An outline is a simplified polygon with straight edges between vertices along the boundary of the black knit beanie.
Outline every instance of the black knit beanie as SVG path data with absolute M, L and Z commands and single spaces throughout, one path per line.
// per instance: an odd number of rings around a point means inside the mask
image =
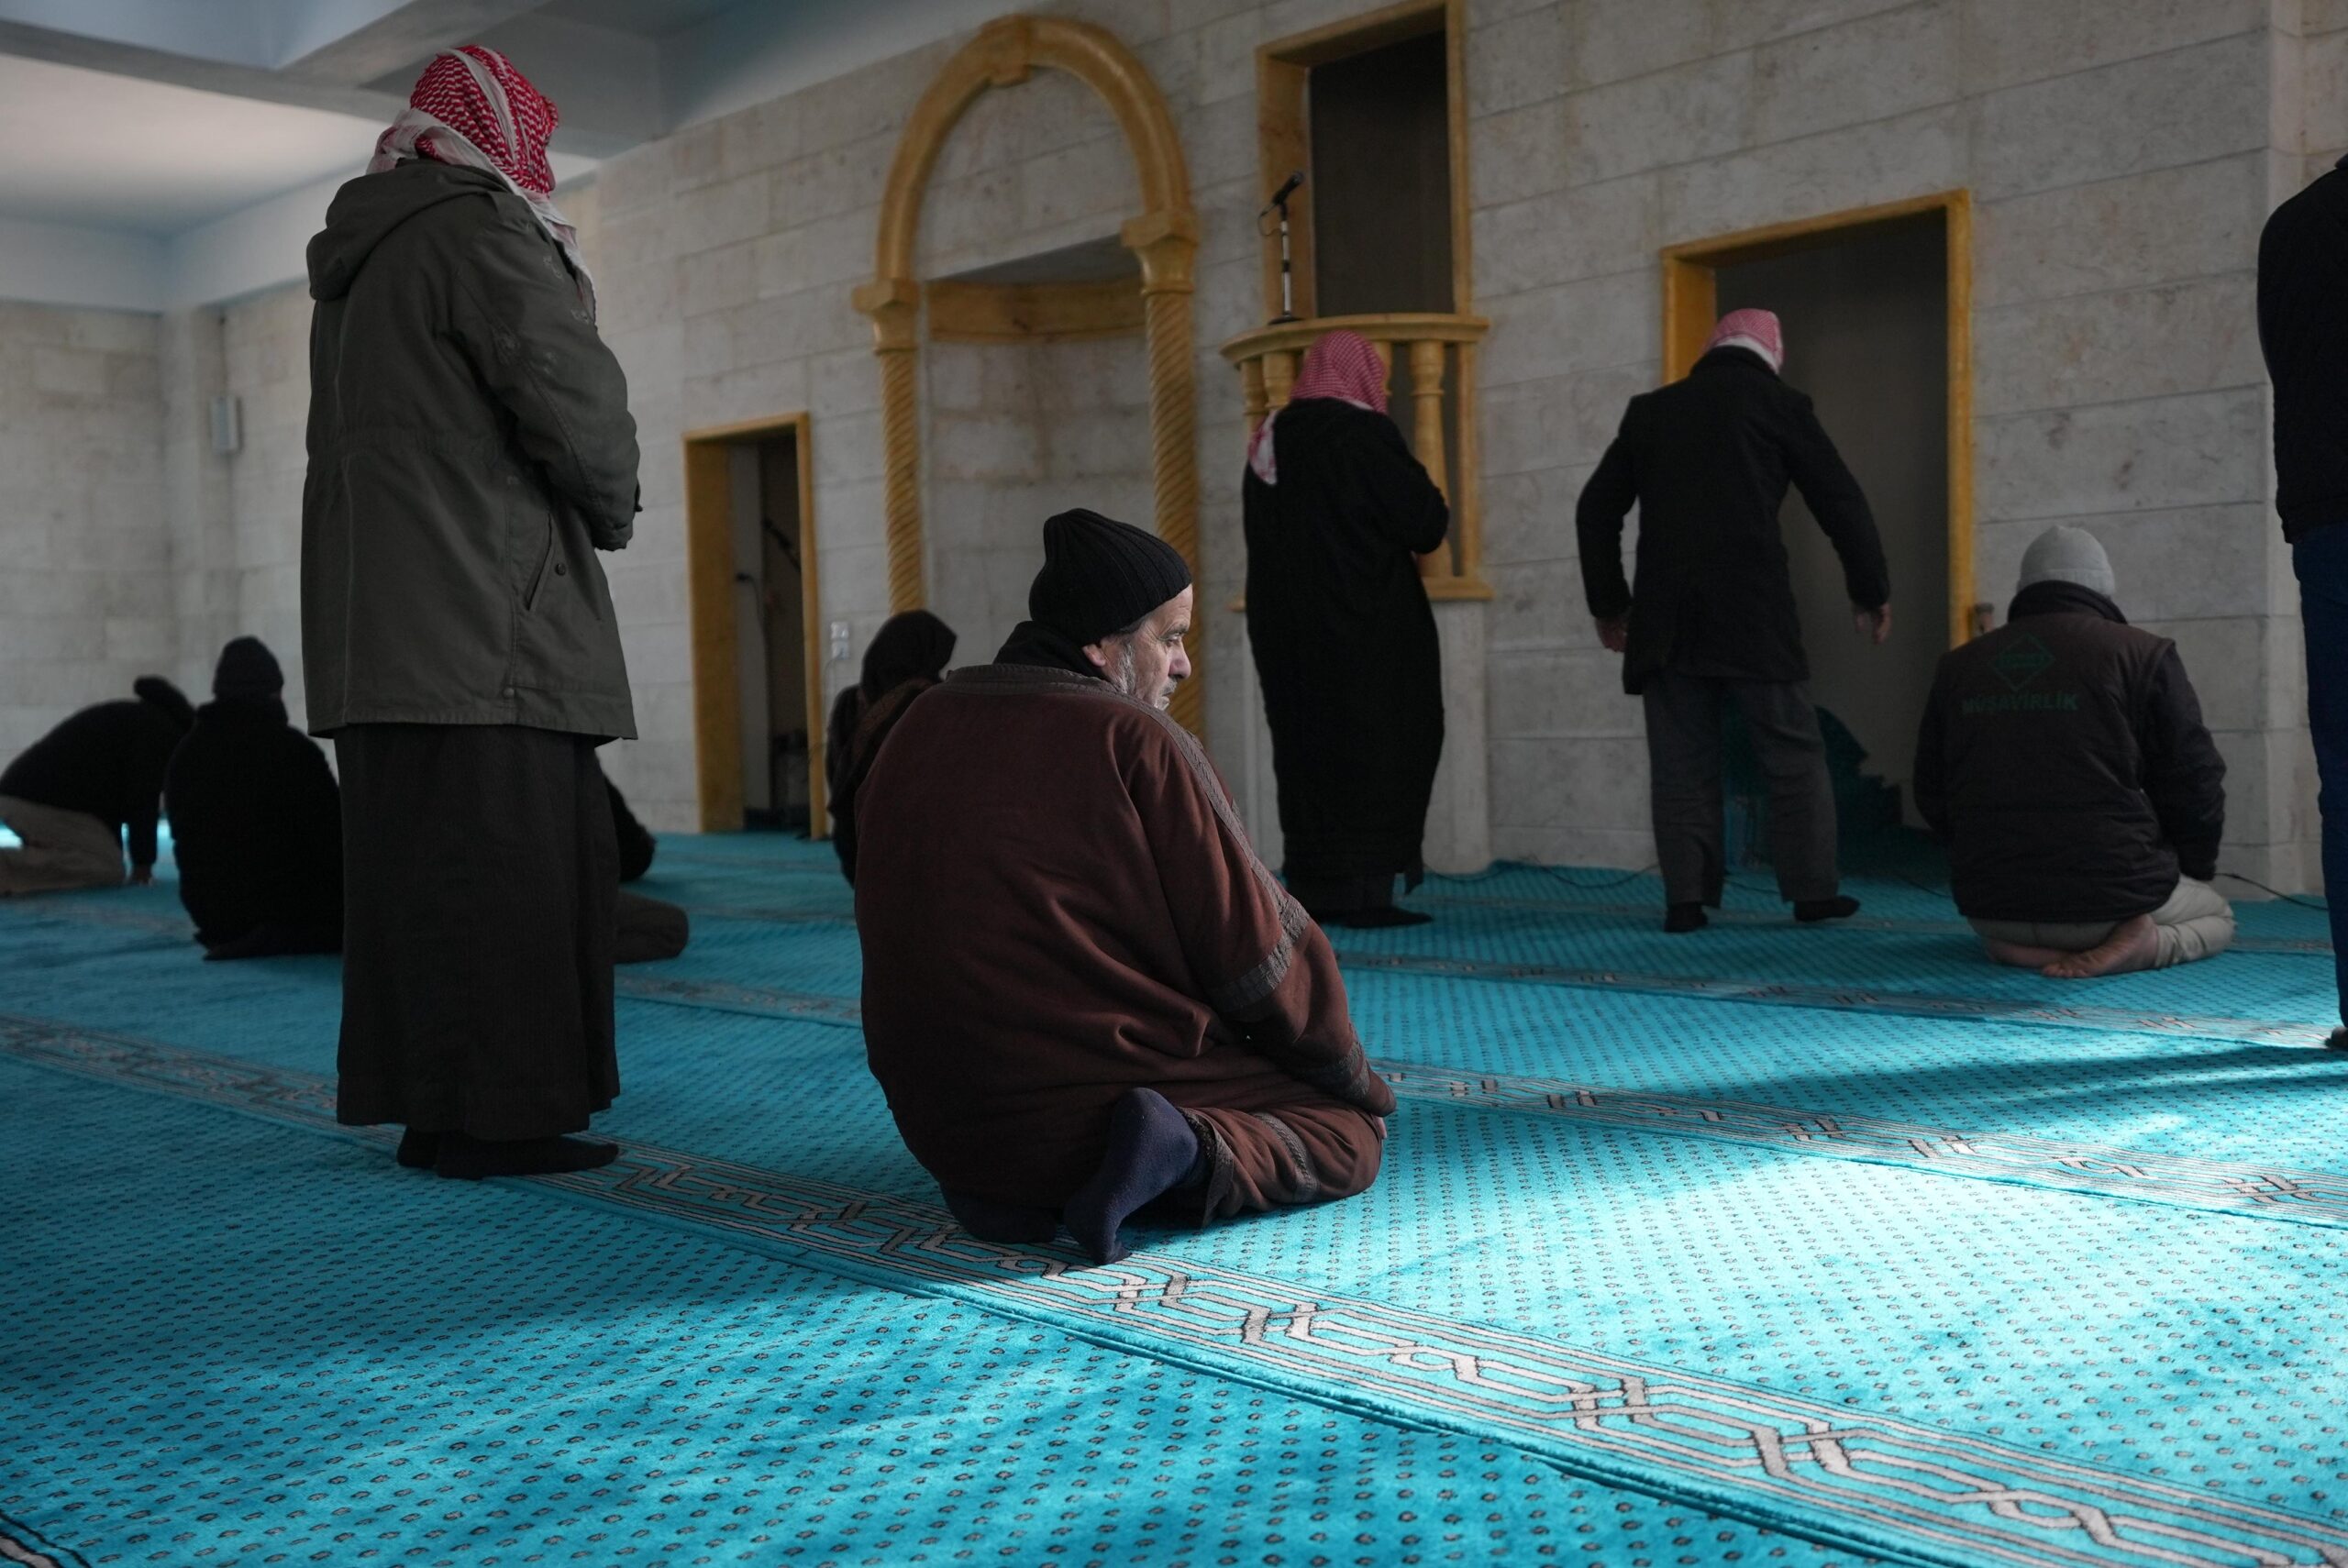
M 216 700 L 276 697 L 282 691 L 283 677 L 278 660 L 260 639 L 241 635 L 227 643 L 216 665 L 212 691 Z
M 1053 515 L 1044 524 L 1045 563 L 1030 589 L 1029 617 L 1080 646 L 1093 643 L 1129 627 L 1191 585 L 1190 567 L 1178 550 L 1153 534 L 1088 510 L 1077 509 Z

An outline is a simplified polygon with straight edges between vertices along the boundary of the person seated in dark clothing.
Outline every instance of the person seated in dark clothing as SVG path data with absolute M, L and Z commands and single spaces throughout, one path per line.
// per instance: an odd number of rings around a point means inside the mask
M 615 963 L 629 964 L 673 958 L 682 953 L 690 942 L 690 922 L 686 911 L 674 904 L 622 890 L 617 900 Z M 647 874 L 655 857 L 656 838 L 633 814 L 617 787 L 604 778 L 617 840 L 621 883 L 634 882 Z
M 2113 598 L 2114 578 L 2101 545 L 2081 528 L 2054 526 L 2027 550 L 2008 624 L 1942 657 L 1919 736 L 1915 802 L 1949 850 L 1954 897 L 1995 960 L 2068 979 L 2160 967 L 2215 955 L 2232 944 L 2235 925 L 2229 903 L 2210 887 L 2224 823 L 2223 763 L 2202 720 L 2196 694 L 2172 641 L 2128 625 Z
M 127 832 L 131 883 L 148 885 L 157 856 L 157 823 L 165 772 L 174 750 L 194 722 L 193 707 L 178 688 L 159 676 L 144 676 L 134 683 L 135 699 L 104 702 L 69 716 L 0 773 L 0 820 L 21 840 L 21 847 L 0 850 L 0 896 L 124 884 L 124 838 Z
M 180 895 L 210 960 L 239 959 L 282 954 L 338 952 L 342 944 L 343 895 L 340 798 L 338 784 L 318 745 L 289 724 L 282 701 L 283 676 L 274 654 L 258 639 L 244 635 L 227 644 L 216 665 L 212 695 L 172 757 L 163 782 L 164 806 L 172 828 Z
M 859 683 L 841 692 L 831 711 L 826 730 L 825 778 L 834 845 L 847 882 L 855 883 L 858 854 L 856 799 L 883 743 L 915 697 L 940 682 L 958 640 L 956 633 L 937 616 L 925 610 L 894 615 L 881 626 L 866 652 Z

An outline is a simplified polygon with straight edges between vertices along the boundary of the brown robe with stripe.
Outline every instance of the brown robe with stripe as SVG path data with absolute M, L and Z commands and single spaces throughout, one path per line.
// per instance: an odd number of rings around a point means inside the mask
M 1000 663 L 960 671 L 918 699 L 897 725 L 858 796 L 864 834 L 856 889 L 869 1059 L 909 1150 L 945 1188 L 1008 1204 L 1060 1208 L 1101 1163 L 1111 1106 L 1131 1087 L 1153 1088 L 1186 1112 L 1212 1157 L 1208 1185 L 1174 1216 L 1192 1220 L 1355 1195 L 1376 1178 L 1393 1094 L 1366 1064 L 1329 943 L 1254 854 L 1222 782 L 1195 740 L 1166 714 L 1082 674 Z

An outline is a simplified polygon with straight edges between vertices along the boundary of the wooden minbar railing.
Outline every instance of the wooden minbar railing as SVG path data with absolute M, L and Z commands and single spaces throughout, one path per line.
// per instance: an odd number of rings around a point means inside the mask
M 1323 333 L 1347 328 L 1370 340 L 1391 375 L 1398 356 L 1408 372 L 1409 414 L 1393 410 L 1409 445 L 1450 504 L 1453 524 L 1445 547 L 1421 558 L 1421 573 L 1430 599 L 1489 600 L 1493 592 L 1481 577 L 1479 497 L 1480 465 L 1476 411 L 1476 350 L 1490 327 L 1484 317 L 1436 313 L 1399 313 L 1312 318 L 1277 323 L 1240 335 L 1223 345 L 1221 352 L 1240 370 L 1249 438 L 1269 414 L 1285 405 L 1304 353 Z

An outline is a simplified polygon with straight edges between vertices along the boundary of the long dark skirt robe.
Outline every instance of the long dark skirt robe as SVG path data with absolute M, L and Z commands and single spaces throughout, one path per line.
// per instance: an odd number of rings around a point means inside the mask
M 357 724 L 337 734 L 344 807 L 347 916 L 338 1120 L 348 1124 L 395 1122 L 421 1132 L 461 1132 L 481 1140 L 520 1140 L 579 1132 L 617 1095 L 613 966 L 619 865 L 610 800 L 591 737 L 511 725 Z
M 1272 435 L 1279 482 L 1267 486 L 1251 469 L 1244 480 L 1247 622 L 1271 734 L 1288 881 L 1316 913 L 1384 903 L 1396 873 L 1414 882 L 1423 871 L 1421 841 L 1444 734 L 1438 637 L 1414 557 L 1440 547 L 1449 525 L 1446 502 L 1387 416 L 1334 398 L 1293 402 L 1279 413 Z

